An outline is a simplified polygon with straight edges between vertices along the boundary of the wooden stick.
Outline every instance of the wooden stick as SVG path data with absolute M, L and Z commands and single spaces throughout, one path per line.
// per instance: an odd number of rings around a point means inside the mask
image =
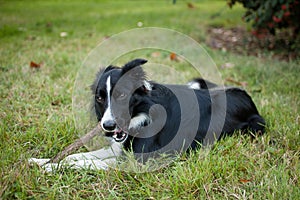
M 51 163 L 57 163 L 63 159 L 67 156 L 79 149 L 81 147 L 93 138 L 102 130 L 99 122 L 97 125 L 97 126 L 85 135 L 78 139 L 73 143 L 66 147 L 63 151 L 59 152 L 56 156 L 52 157 L 47 163 L 44 164 Z

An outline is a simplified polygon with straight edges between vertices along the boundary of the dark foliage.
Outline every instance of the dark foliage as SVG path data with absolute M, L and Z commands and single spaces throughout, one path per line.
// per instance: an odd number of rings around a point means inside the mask
M 252 24 L 253 29 L 252 33 L 259 38 L 265 38 L 268 32 L 274 35 L 279 32 L 286 31 L 286 37 L 290 42 L 291 49 L 295 49 L 300 47 L 300 39 L 299 35 L 300 27 L 300 0 L 227 0 L 228 5 L 231 7 L 237 3 L 241 3 L 246 9 L 246 13 L 244 14 L 243 19 L 247 22 L 253 23 Z

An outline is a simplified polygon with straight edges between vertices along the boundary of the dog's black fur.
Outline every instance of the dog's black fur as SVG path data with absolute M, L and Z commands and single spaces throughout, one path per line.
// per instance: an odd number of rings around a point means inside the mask
M 92 87 L 94 97 L 93 106 L 98 119 L 101 123 L 102 127 L 106 132 L 106 136 L 110 136 L 114 137 L 116 141 L 122 142 L 125 150 L 131 149 L 135 153 L 148 153 L 161 150 L 161 152 L 172 151 L 181 151 L 184 142 L 187 142 L 187 148 L 194 149 L 198 143 L 203 143 L 207 134 L 216 134 L 221 137 L 233 134 L 237 130 L 244 132 L 249 132 L 263 134 L 265 127 L 265 121 L 259 114 L 256 107 L 251 98 L 244 90 L 237 88 L 219 88 L 213 83 L 200 79 L 193 80 L 192 83 L 198 85 L 197 89 L 192 88 L 184 85 L 164 85 L 146 80 L 146 76 L 141 66 L 148 61 L 142 59 L 135 59 L 122 67 L 110 66 L 99 72 L 95 81 Z M 177 136 L 183 116 L 185 125 L 189 131 L 189 125 L 197 125 L 194 133 L 189 132 Z M 183 99 L 187 99 L 195 97 L 196 101 L 193 106 L 188 100 L 186 107 L 188 112 L 182 112 L 181 108 L 182 104 L 178 98 L 178 93 Z M 165 109 L 165 113 L 155 111 L 160 109 L 157 105 L 161 106 Z M 220 127 L 220 122 L 225 116 L 224 126 Z M 112 113 L 105 114 L 109 106 Z M 227 103 L 223 105 L 222 93 Z M 108 85 L 112 90 L 107 90 Z M 163 148 L 171 144 L 167 149 Z M 110 105 L 109 104 L 109 99 L 108 95 L 110 95 Z M 121 84 L 116 85 L 120 80 Z M 173 91 L 178 91 L 177 95 Z M 151 126 L 153 124 L 159 128 Z M 167 117 L 163 118 L 163 114 Z M 104 114 L 106 119 L 103 118 Z

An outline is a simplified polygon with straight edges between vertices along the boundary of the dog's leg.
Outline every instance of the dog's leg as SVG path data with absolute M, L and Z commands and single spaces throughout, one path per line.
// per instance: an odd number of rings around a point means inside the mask
M 28 161 L 30 163 L 35 163 L 40 166 L 41 166 L 50 161 L 50 159 L 48 158 L 43 159 L 33 158 L 29 158 Z
M 106 170 L 110 167 L 114 165 L 116 162 L 116 158 L 109 158 L 111 159 L 99 160 L 89 160 L 83 159 L 85 160 L 68 161 L 68 162 L 64 160 L 59 163 L 48 163 L 44 165 L 41 166 L 44 170 L 48 172 L 52 172 L 57 170 L 65 168 L 77 169 L 81 169 L 100 170 Z
M 65 158 L 64 161 L 71 162 L 69 161 L 86 160 L 103 160 L 111 158 L 120 156 L 122 152 L 121 145 L 120 143 L 113 142 L 110 147 L 106 148 L 102 148 L 102 149 L 85 153 L 79 153 L 70 155 Z
M 98 150 L 90 152 L 73 154 L 68 156 L 59 163 L 46 163 L 51 159 L 39 159 L 33 158 L 29 159 L 30 164 L 31 163 L 35 163 L 42 167 L 45 171 L 50 172 L 64 167 L 68 167 L 76 169 L 80 169 L 105 170 L 116 163 L 117 159 L 117 157 L 121 155 L 122 153 L 121 144 L 117 143 L 113 143 L 109 148 L 105 148 Z

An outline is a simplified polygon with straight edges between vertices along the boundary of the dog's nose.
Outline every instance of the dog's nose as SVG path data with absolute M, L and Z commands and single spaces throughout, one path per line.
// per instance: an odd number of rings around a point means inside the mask
M 108 120 L 104 122 L 103 122 L 102 126 L 103 124 L 103 129 L 107 131 L 114 131 L 116 127 L 116 123 L 112 120 Z

